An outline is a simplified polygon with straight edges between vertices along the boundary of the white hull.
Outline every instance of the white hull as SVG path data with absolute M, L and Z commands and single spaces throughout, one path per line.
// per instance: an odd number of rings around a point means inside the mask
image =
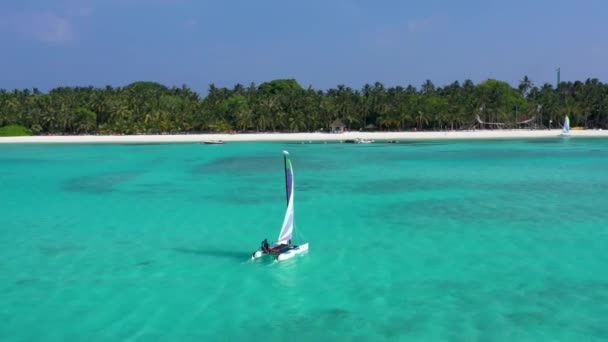
M 283 261 L 291 258 L 297 255 L 305 252 L 308 251 L 309 245 L 308 243 L 305 243 L 293 249 L 287 251 L 278 255 L 276 261 Z
M 261 250 L 260 252 L 259 250 L 254 253 L 253 252 L 252 259 L 252 260 L 262 257 L 264 255 Z
M 356 140 L 355 138 L 355 143 L 360 144 L 370 144 L 374 142 L 374 140 L 368 139 L 363 139 L 357 138 Z

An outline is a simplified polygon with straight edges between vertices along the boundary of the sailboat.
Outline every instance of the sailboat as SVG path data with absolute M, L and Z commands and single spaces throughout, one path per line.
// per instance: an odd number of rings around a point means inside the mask
M 560 135 L 560 136 L 565 137 L 569 137 L 570 135 L 570 121 L 568 116 L 566 114 L 563 126 L 562 132 Z
M 282 226 L 276 243 L 270 246 L 265 238 L 260 249 L 252 254 L 252 260 L 268 255 L 273 255 L 276 261 L 281 261 L 289 259 L 299 254 L 307 251 L 309 247 L 308 243 L 297 245 L 292 245 L 292 239 L 294 232 L 295 225 L 294 214 L 294 177 L 292 164 L 289 158 L 289 152 L 283 150 L 285 175 L 287 206 Z

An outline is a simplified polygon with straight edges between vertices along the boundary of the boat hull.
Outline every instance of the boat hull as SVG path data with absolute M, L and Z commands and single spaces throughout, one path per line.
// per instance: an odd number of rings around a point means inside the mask
M 255 252 L 252 255 L 252 260 L 259 258 L 265 255 L 266 254 L 259 250 Z
M 260 250 L 253 253 L 251 259 L 254 260 L 262 257 L 266 255 L 274 255 L 276 261 L 283 261 L 292 258 L 297 255 L 308 251 L 309 247 L 308 242 L 303 244 L 295 247 L 278 254 L 270 253 L 266 253 Z
M 309 250 L 309 246 L 308 242 L 303 244 L 298 246 L 299 247 L 294 248 L 282 253 L 277 256 L 276 261 L 282 261 L 287 260 L 297 255 L 305 252 Z

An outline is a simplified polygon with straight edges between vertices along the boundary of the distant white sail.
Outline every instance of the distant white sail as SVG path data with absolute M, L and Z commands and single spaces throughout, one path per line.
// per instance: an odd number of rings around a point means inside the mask
M 566 133 L 568 133 L 570 130 L 570 121 L 568 116 L 566 115 L 564 122 L 563 128 L 563 132 Z

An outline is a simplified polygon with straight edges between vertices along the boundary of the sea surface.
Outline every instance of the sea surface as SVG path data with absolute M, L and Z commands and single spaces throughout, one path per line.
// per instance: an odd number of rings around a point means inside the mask
M 553 139 L 465 141 L 421 141 L 396 144 L 276 143 L 81 145 L 0 145 L 0 341 L 604 341 L 608 340 L 608 139 Z M 290 151 L 295 174 L 296 242 L 310 242 L 310 251 L 285 262 L 249 259 L 264 238 L 276 240 L 286 207 L 282 150 Z

